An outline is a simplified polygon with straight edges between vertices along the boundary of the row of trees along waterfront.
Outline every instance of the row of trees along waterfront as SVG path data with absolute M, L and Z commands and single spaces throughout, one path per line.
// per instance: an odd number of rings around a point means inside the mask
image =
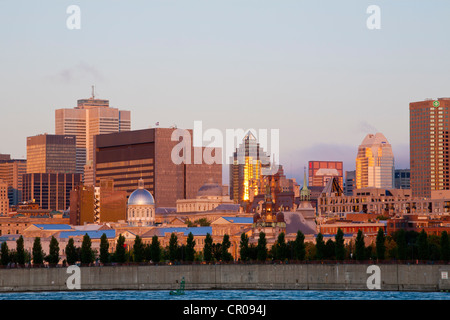
M 269 260 L 286 261 L 359 260 L 375 260 L 390 261 L 403 260 L 441 261 L 446 262 L 450 261 L 450 244 L 447 232 L 443 231 L 440 236 L 434 235 L 427 235 L 424 230 L 420 232 L 399 230 L 391 236 L 386 236 L 381 228 L 378 232 L 375 243 L 366 246 L 363 232 L 359 230 L 355 240 L 345 244 L 343 231 L 339 228 L 337 234 L 326 241 L 320 232 L 314 242 L 305 242 L 305 235 L 299 230 L 294 241 L 286 241 L 284 233 L 279 234 L 277 241 L 269 248 L 264 232 L 260 232 L 257 244 L 250 244 L 249 238 L 244 232 L 241 236 L 239 246 L 240 262 L 265 262 Z M 83 265 L 90 265 L 96 261 L 105 264 L 113 263 L 146 262 L 158 263 L 162 261 L 179 262 L 230 262 L 234 259 L 229 251 L 231 244 L 229 236 L 224 235 L 221 243 L 213 243 L 212 236 L 208 233 L 205 238 L 203 250 L 199 252 L 195 250 L 195 242 L 193 234 L 189 233 L 186 244 L 179 245 L 177 235 L 172 233 L 167 248 L 162 247 L 157 236 L 153 236 L 150 244 L 145 244 L 140 237 L 136 236 L 132 248 L 127 248 L 124 236 L 120 235 L 114 251 L 110 250 L 109 243 L 105 234 L 101 236 L 99 251 L 92 249 L 90 237 L 86 234 L 83 238 L 81 247 L 75 247 L 74 240 L 70 238 L 65 248 L 66 259 L 62 261 L 63 265 L 79 263 Z M 49 254 L 45 256 L 39 236 L 35 238 L 31 254 L 24 249 L 24 240 L 21 235 L 16 242 L 16 250 L 9 250 L 6 242 L 1 243 L 0 258 L 1 265 L 5 266 L 13 264 L 20 265 L 43 265 L 45 261 L 50 265 L 57 265 L 60 261 L 60 252 L 59 244 L 56 238 L 52 237 L 49 246 Z

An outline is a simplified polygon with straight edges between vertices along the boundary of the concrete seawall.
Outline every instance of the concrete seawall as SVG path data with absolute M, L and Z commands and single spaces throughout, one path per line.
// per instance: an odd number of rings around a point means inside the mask
M 178 289 L 180 279 L 184 276 L 186 283 L 185 290 L 194 289 L 265 289 L 328 290 L 373 290 L 396 291 L 433 291 L 450 290 L 450 265 L 402 265 L 334 264 L 290 264 L 284 265 L 276 264 L 256 265 L 190 265 L 168 266 L 113 266 L 97 267 L 43 268 L 0 269 L 0 292 L 23 291 L 105 290 L 171 290 Z

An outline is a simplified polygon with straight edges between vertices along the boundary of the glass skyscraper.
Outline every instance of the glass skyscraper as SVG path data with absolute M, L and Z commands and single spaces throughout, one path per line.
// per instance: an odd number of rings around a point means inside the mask
M 356 159 L 356 188 L 358 189 L 371 187 L 378 188 L 393 188 L 394 184 L 394 157 L 391 146 L 384 135 L 381 133 L 367 134 L 358 149 L 358 153 Z

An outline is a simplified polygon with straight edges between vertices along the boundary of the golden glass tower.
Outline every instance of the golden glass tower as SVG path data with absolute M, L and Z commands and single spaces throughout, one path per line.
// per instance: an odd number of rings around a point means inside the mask
M 371 187 L 378 188 L 393 188 L 394 184 L 394 157 L 391 146 L 384 135 L 381 133 L 367 135 L 358 149 L 358 153 L 356 159 L 356 188 L 358 189 Z
M 245 136 L 240 146 L 236 150 L 230 163 L 230 197 L 237 203 L 248 203 L 253 201 L 254 196 L 264 192 L 263 187 L 263 169 L 270 166 L 270 159 L 262 149 L 254 135 L 249 131 Z

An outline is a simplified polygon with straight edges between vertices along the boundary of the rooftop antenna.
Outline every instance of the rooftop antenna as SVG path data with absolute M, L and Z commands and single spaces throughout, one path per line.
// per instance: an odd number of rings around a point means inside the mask
M 95 86 L 93 84 L 92 87 L 92 97 L 90 98 L 95 99 L 95 88 L 94 90 Z

